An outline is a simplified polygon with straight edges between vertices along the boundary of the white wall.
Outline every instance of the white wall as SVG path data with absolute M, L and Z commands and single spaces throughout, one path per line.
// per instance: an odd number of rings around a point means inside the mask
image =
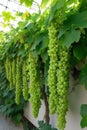
M 5 115 L 0 113 L 0 130 L 23 130 L 23 126 L 21 122 L 21 124 L 17 126 L 12 122 L 10 118 L 6 118 Z
M 75 88 L 75 90 L 69 94 L 69 111 L 68 111 L 66 119 L 67 119 L 67 122 L 65 130 L 82 130 L 80 126 L 80 122 L 81 118 L 80 113 L 80 105 L 83 104 L 87 103 L 87 92 L 83 86 L 77 85 Z M 27 107 L 25 109 L 25 115 L 29 121 L 30 120 L 35 126 L 38 126 L 37 122 L 39 121 L 37 120 L 43 120 L 44 118 L 44 102 L 40 110 L 39 115 L 37 119 L 34 119 L 32 115 L 31 105 L 29 104 L 27 104 Z M 55 128 L 57 123 L 56 116 L 57 115 L 51 115 L 50 118 L 50 122 Z M 71 87 L 75 85 L 76 84 L 71 83 Z M 87 130 L 87 128 L 84 128 L 84 130 Z

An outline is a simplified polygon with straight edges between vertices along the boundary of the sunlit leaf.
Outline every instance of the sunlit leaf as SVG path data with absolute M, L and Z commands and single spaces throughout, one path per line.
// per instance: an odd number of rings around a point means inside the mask
M 46 0 L 42 0 L 41 5 L 42 8 L 46 7 L 46 4 L 49 2 Z
M 11 12 L 8 11 L 8 12 L 3 11 L 2 14 L 4 21 L 9 22 L 10 22 L 11 18 L 13 20 L 16 18 L 12 16 Z

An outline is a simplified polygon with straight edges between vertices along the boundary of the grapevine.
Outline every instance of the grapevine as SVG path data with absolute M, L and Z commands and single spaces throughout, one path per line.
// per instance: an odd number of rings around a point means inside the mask
M 49 96 L 49 105 L 50 113 L 52 113 L 52 114 L 56 112 L 57 98 L 57 90 L 56 87 L 57 89 L 56 83 L 57 85 L 57 81 L 56 72 L 58 64 L 58 55 L 57 57 L 58 53 L 57 55 L 58 51 L 58 46 L 57 31 L 56 27 L 53 22 L 49 28 L 49 47 L 48 45 L 49 49 L 48 54 L 49 54 L 50 60 L 48 74 L 48 83 L 50 95 Z
M 23 73 L 23 96 L 26 101 L 28 98 L 29 90 L 27 78 L 26 67 L 26 61 L 23 61 L 22 71 Z
M 30 52 L 29 56 L 29 60 L 30 64 L 29 62 L 29 67 L 30 73 L 29 71 L 30 77 L 30 87 L 29 91 L 30 95 L 30 101 L 32 105 L 32 109 L 34 117 L 37 117 L 39 112 L 39 109 L 41 105 L 41 97 L 42 93 L 41 90 L 40 77 L 40 73 L 38 63 L 38 58 L 34 58 L 32 54 Z
M 68 95 L 69 79 L 69 65 L 70 67 L 69 62 L 69 58 L 70 54 L 69 52 L 70 50 L 65 47 L 61 46 L 59 51 L 59 55 L 60 61 L 59 59 L 58 68 L 59 66 L 57 73 L 57 87 L 58 99 L 59 97 L 58 102 L 57 108 L 58 120 L 58 127 L 60 130 L 64 130 L 66 122 L 65 115 L 66 117 L 66 113 L 68 109 L 68 101 L 67 97 Z
M 20 102 L 21 93 L 22 89 L 22 64 L 20 60 L 20 57 L 17 57 L 16 70 L 16 87 L 15 96 L 15 100 L 16 104 L 19 104 Z

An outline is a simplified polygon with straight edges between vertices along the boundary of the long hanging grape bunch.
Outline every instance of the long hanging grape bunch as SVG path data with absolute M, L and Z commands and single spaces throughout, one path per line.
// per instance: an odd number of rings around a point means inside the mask
M 48 44 L 49 49 L 48 54 L 50 58 L 50 62 L 48 63 L 50 63 L 48 73 L 48 79 L 49 93 L 50 91 L 49 98 L 49 105 L 50 113 L 56 113 L 58 117 L 58 126 L 59 130 L 64 130 L 66 122 L 66 118 L 65 120 L 66 113 L 68 109 L 68 101 L 67 97 L 68 95 L 69 79 L 69 70 L 70 66 L 69 61 L 70 53 L 70 49 L 68 49 L 64 46 L 60 45 L 60 42 L 58 38 L 58 34 L 59 24 L 61 23 L 56 24 L 54 21 L 54 24 L 53 22 L 49 28 L 49 46 Z
M 23 96 L 25 100 L 28 100 L 29 89 L 28 84 L 27 77 L 26 66 L 27 68 L 26 64 L 27 66 L 26 61 L 25 59 L 23 62 L 22 68 L 23 76 Z
M 37 117 L 39 112 L 39 109 L 41 105 L 41 98 L 42 94 L 40 80 L 40 74 L 38 62 L 38 58 L 34 58 L 31 52 L 29 55 L 29 68 L 30 82 L 29 90 L 30 96 L 30 101 L 32 105 L 32 110 L 34 117 Z
M 70 49 L 65 48 L 67 47 L 61 46 L 59 50 L 59 60 L 58 64 L 57 77 L 57 85 L 58 101 L 57 109 L 58 121 L 58 126 L 59 130 L 64 130 L 66 123 L 66 118 L 65 120 L 66 113 L 68 109 L 68 95 L 69 79 L 69 73 L 70 65 L 69 63 L 70 59 L 69 61 L 70 53 Z
M 13 89 L 13 85 L 12 72 L 12 61 L 8 58 L 6 58 L 5 65 L 6 72 L 6 76 L 9 82 L 10 88 L 11 91 Z
M 5 63 L 6 76 L 6 77 L 8 80 L 9 82 L 9 59 L 7 57 Z
M 10 59 L 9 66 L 9 77 L 10 89 L 11 91 L 13 88 L 13 84 L 12 71 L 12 61 Z
M 52 114 L 56 112 L 57 105 L 56 107 L 57 103 L 57 88 L 56 90 L 57 86 L 57 79 L 56 74 L 58 63 L 58 45 L 57 41 L 58 43 L 57 34 L 57 30 L 55 25 L 53 24 L 55 23 L 51 23 L 51 26 L 49 28 L 49 47 L 48 45 L 49 49 L 48 54 L 50 58 L 50 64 L 49 62 L 50 66 L 49 64 L 48 77 L 48 83 L 50 95 L 49 96 L 49 105 L 50 113 Z
M 14 88 L 16 85 L 16 58 L 14 59 L 13 57 L 12 64 L 12 72 L 13 84 Z
M 16 70 L 16 87 L 15 96 L 15 100 L 16 104 L 19 104 L 20 102 L 21 93 L 22 89 L 22 83 L 23 85 L 22 80 L 22 67 L 21 58 L 19 57 L 17 57 Z

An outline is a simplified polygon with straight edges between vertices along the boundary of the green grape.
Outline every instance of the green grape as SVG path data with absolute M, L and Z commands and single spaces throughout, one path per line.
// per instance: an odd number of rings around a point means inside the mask
M 66 123 L 66 118 L 65 118 L 68 108 L 68 101 L 67 97 L 68 99 L 67 95 L 68 97 L 69 80 L 69 71 L 70 65 L 69 65 L 70 49 L 68 49 L 65 47 L 61 46 L 59 52 L 59 56 L 60 60 L 58 62 L 57 78 L 57 87 L 58 99 L 59 97 L 58 102 L 57 108 L 58 122 L 58 126 L 59 130 L 64 130 Z
M 9 81 L 9 60 L 10 59 L 6 58 L 5 65 L 6 75 L 6 77 Z
M 23 61 L 22 71 L 23 73 L 23 96 L 25 100 L 28 100 L 29 89 L 28 84 L 27 78 L 26 65 L 26 61 Z
M 28 74 L 26 76 L 29 85 L 29 80 L 30 80 L 30 74 L 29 74 L 29 56 L 28 57 L 26 61 L 26 73 Z M 29 55 L 29 54 L 28 54 Z
M 21 58 L 19 57 L 17 57 L 16 70 L 16 87 L 15 96 L 15 100 L 16 104 L 19 104 L 20 103 L 20 99 L 22 90 L 22 83 L 23 85 L 22 80 L 22 65 Z
M 13 81 L 13 85 L 16 86 L 16 59 L 13 59 L 12 62 L 12 75 Z
M 57 87 L 56 83 L 57 85 L 57 80 L 56 73 L 58 65 L 58 44 L 57 31 L 58 33 L 56 26 L 56 24 L 55 26 L 53 22 L 49 28 L 49 43 L 48 48 L 49 46 L 48 54 L 50 58 L 50 64 L 49 62 L 50 66 L 49 64 L 48 77 L 48 83 L 50 95 L 49 96 L 49 105 L 50 113 L 52 114 L 56 112 L 56 110 L 57 106 L 56 108 L 57 102 Z
M 40 72 L 38 62 L 38 58 L 34 58 L 31 52 L 29 55 L 29 68 L 30 82 L 30 87 L 29 91 L 30 95 L 30 101 L 32 105 L 32 109 L 34 117 L 36 118 L 38 116 L 40 105 L 41 107 L 41 99 L 42 93 L 41 89 L 40 76 Z
M 12 61 L 9 61 L 9 77 L 10 89 L 11 91 L 13 88 L 13 84 L 12 71 Z
M 7 80 L 8 79 L 10 87 L 10 91 L 11 90 L 13 89 L 13 85 L 12 72 L 12 62 L 13 61 L 9 60 L 9 58 L 6 58 L 5 64 L 6 76 Z

